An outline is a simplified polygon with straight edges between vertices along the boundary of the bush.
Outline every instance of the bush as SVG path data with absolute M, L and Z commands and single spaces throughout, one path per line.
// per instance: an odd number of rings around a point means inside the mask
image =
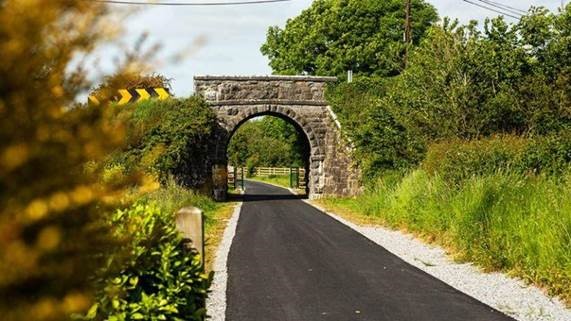
M 204 175 L 210 171 L 211 166 L 208 156 L 211 150 L 211 139 L 217 125 L 214 113 L 200 97 L 192 97 L 188 99 L 178 100 L 174 99 L 163 101 L 153 100 L 127 106 L 121 108 L 116 115 L 117 121 L 123 123 L 127 129 L 127 147 L 115 153 L 110 162 L 122 164 L 129 171 L 141 170 L 156 175 L 162 184 L 166 184 L 171 177 L 179 184 L 186 187 L 198 189 L 204 187 L 209 178 Z
M 387 109 L 382 99 L 386 91 L 386 80 L 362 77 L 349 84 L 342 83 L 328 89 L 327 98 L 343 125 L 342 130 L 355 147 L 355 158 L 363 171 L 364 176 L 370 182 L 384 170 L 400 170 L 407 169 L 420 162 L 424 154 L 424 143 L 415 136 L 393 117 L 392 112 Z
M 125 240 L 122 251 L 111 255 L 107 267 L 98 280 L 98 291 L 97 302 L 83 319 L 90 320 L 114 320 L 118 321 L 129 320 L 205 320 L 205 301 L 210 283 L 210 277 L 202 273 L 201 259 L 199 253 L 186 249 L 182 239 L 174 225 L 173 212 L 161 209 L 155 201 L 138 201 L 127 209 L 117 211 L 110 223 L 117 238 Z
M 566 172 L 571 165 L 571 131 L 562 131 L 555 134 L 533 138 L 526 138 L 508 135 L 469 141 L 461 140 L 451 140 L 430 146 L 426 158 L 422 164 L 422 168 L 431 174 L 437 174 L 447 181 L 459 183 L 468 178 L 500 172 L 509 172 L 523 174 L 543 174 L 559 176 Z

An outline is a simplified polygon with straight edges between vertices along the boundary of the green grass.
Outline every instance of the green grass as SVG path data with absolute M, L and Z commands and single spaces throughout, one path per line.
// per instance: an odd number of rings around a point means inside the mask
M 279 186 L 286 188 L 290 188 L 290 176 L 288 175 L 270 175 L 268 176 L 256 176 L 248 178 L 249 179 L 255 181 L 263 182 Z M 305 189 L 297 189 L 295 190 L 298 195 L 302 195 L 306 193 Z
M 351 218 L 361 222 L 381 224 L 408 231 L 446 247 L 459 259 L 474 262 L 487 270 L 503 271 L 545 288 L 553 295 L 558 295 L 571 304 L 571 173 L 564 179 L 541 176 L 527 176 L 503 173 L 470 178 L 460 184 L 449 184 L 436 176 L 431 176 L 420 169 L 404 177 L 400 182 L 386 183 L 381 180 L 375 188 L 356 198 L 348 199 L 326 199 L 319 202 L 327 208 L 340 211 Z
M 169 183 L 168 185 L 144 196 L 143 198 L 157 203 L 161 210 L 168 213 L 173 213 L 173 221 L 174 215 L 180 208 L 191 206 L 199 208 L 204 211 L 205 225 L 205 252 L 206 270 L 211 270 L 212 265 L 216 250 L 221 240 L 222 235 L 227 223 L 233 212 L 234 203 L 222 203 L 216 202 L 209 197 L 195 193 L 191 190 L 178 186 L 173 183 Z
M 289 188 L 290 186 L 290 176 L 288 175 L 271 175 L 267 176 L 254 176 L 247 179 L 263 182 L 280 186 L 285 188 Z

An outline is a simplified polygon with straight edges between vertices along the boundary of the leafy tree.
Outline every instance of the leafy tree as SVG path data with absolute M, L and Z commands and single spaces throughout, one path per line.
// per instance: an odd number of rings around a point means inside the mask
M 292 125 L 286 121 L 276 117 L 267 117 L 247 122 L 240 127 L 233 136 L 228 147 L 228 157 L 231 164 L 238 166 L 247 166 L 251 167 L 262 166 L 284 167 L 295 166 L 304 166 L 306 161 L 305 158 L 308 153 L 307 140 L 303 133 L 301 133 Z
M 284 30 L 275 25 L 268 30 L 266 43 L 261 47 L 261 52 L 270 59 L 270 65 L 276 74 L 302 74 L 339 76 L 351 69 L 357 74 L 389 76 L 398 74 L 402 68 L 404 20 L 404 2 L 400 0 L 317 0 L 299 16 L 288 21 Z M 422 0 L 412 0 L 414 16 L 413 23 L 413 43 L 419 43 L 428 29 L 437 19 L 437 13 L 433 6 Z
M 559 15 L 552 14 L 543 9 L 534 9 L 516 25 L 509 25 L 500 18 L 486 21 L 483 31 L 477 30 L 474 25 L 459 27 L 448 25 L 432 28 L 428 36 L 411 56 L 409 68 L 394 82 L 386 97 L 386 103 L 399 122 L 429 140 L 454 137 L 473 138 L 499 133 L 542 134 L 560 130 L 571 125 L 570 85 L 569 78 L 570 71 L 569 56 L 570 41 L 568 36 L 570 23 L 568 6 L 565 12 Z
M 327 97 L 342 121 L 344 130 L 356 147 L 357 157 L 368 178 L 377 174 L 379 170 L 408 168 L 422 161 L 427 144 L 444 139 L 472 139 L 500 134 L 541 135 L 560 132 L 571 126 L 570 80 L 570 5 L 564 12 L 553 14 L 542 8 L 533 9 L 518 24 L 510 25 L 500 18 L 486 21 L 481 30 L 474 22 L 462 27 L 446 18 L 441 25 L 431 27 L 425 38 L 411 53 L 406 70 L 396 77 L 358 77 L 352 84 L 340 84 L 328 90 Z

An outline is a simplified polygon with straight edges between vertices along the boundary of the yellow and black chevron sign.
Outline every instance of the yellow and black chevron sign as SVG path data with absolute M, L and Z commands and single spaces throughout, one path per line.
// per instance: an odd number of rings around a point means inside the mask
M 157 88 L 143 88 L 121 89 L 117 90 L 117 93 L 107 100 L 115 102 L 119 105 L 126 105 L 124 104 L 139 102 L 151 99 L 166 100 L 172 96 L 166 88 L 159 87 Z M 88 103 L 91 105 L 97 106 L 101 105 L 101 101 L 107 99 L 103 99 L 96 94 L 93 94 L 88 97 Z

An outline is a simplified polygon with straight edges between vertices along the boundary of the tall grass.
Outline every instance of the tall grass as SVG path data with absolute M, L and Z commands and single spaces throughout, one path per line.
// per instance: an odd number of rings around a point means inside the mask
M 166 185 L 153 192 L 147 194 L 142 197 L 143 200 L 154 201 L 164 213 L 170 213 L 176 213 L 180 208 L 191 206 L 199 208 L 204 212 L 205 222 L 205 227 L 208 229 L 211 225 L 215 224 L 217 219 L 216 214 L 224 205 L 220 203 L 216 203 L 212 198 L 199 194 L 192 190 L 182 187 L 171 181 L 169 181 Z
M 424 170 L 415 170 L 397 183 L 380 180 L 373 189 L 356 199 L 333 199 L 325 200 L 326 205 L 348 209 L 354 213 L 368 217 L 390 226 L 410 231 L 447 247 L 460 259 L 472 261 L 486 269 L 505 271 L 548 289 L 551 294 L 561 296 L 567 303 L 571 303 L 571 173 L 562 178 L 543 176 L 530 176 L 501 172 L 469 178 L 459 185 L 450 183 L 437 176 L 429 175 Z

